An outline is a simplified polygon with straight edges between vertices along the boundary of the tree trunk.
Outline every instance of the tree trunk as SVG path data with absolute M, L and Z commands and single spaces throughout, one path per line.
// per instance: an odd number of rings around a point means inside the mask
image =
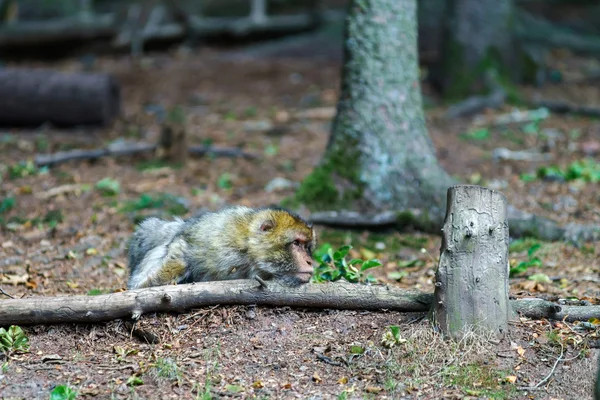
M 297 199 L 313 210 L 352 209 L 362 211 L 368 210 L 425 208 L 439 221 L 443 219 L 444 194 L 453 181 L 437 162 L 435 151 L 425 127 L 419 79 L 417 44 L 417 20 L 415 0 L 373 0 L 368 2 L 356 1 L 351 3 L 346 23 L 341 94 L 330 140 L 322 162 L 305 180 L 297 194 Z
M 107 125 L 120 111 L 120 92 L 118 84 L 110 75 L 102 74 L 68 74 L 47 70 L 2 69 L 0 73 L 0 125 L 10 126 L 19 125 L 36 126 L 48 122 L 61 126 L 96 125 Z
M 594 395 L 595 400 L 600 400 L 600 357 L 598 357 L 598 364 L 597 376 L 595 386 L 595 392 L 594 390 L 595 397 Z
M 470 330 L 483 330 L 491 332 L 502 338 L 507 332 L 509 315 L 508 281 L 509 275 L 508 250 L 509 236 L 507 218 L 507 199 L 502 193 L 478 186 L 462 185 L 453 187 L 448 190 L 448 204 L 444 226 L 440 260 L 436 276 L 433 309 L 433 319 L 444 333 L 454 337 L 459 338 Z
M 513 80 L 519 79 L 519 67 L 517 63 L 520 52 L 513 39 L 512 28 L 515 10 L 513 0 L 449 0 L 442 55 L 438 69 L 434 72 L 436 81 L 445 95 L 452 98 L 462 98 L 474 93 L 485 92 L 488 88 L 484 76 L 491 70 L 497 71 L 501 78 Z

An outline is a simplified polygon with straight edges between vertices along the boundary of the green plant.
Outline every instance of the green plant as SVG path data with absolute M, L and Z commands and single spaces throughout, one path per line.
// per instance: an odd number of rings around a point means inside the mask
M 459 138 L 463 140 L 470 140 L 483 141 L 489 139 L 490 135 L 490 132 L 488 128 L 481 128 L 479 129 L 474 130 L 459 135 Z
M 378 259 L 371 259 L 366 261 L 359 259 L 346 260 L 346 256 L 352 247 L 347 245 L 341 247 L 336 251 L 328 244 L 323 244 L 315 253 L 315 258 L 319 263 L 315 270 L 312 281 L 318 283 L 322 282 L 335 281 L 342 279 L 352 283 L 372 283 L 376 282 L 375 278 L 365 272 L 374 267 L 382 266 Z
M 37 168 L 34 162 L 30 160 L 31 161 L 22 161 L 16 164 L 9 167 L 8 170 L 10 179 L 16 179 L 31 176 L 37 175 L 39 173 L 47 173 L 48 169 L 47 167 Z
M 108 178 L 104 178 L 97 182 L 95 186 L 97 190 L 101 192 L 105 196 L 112 196 L 117 195 L 120 191 L 120 183 L 116 180 Z
M 528 260 L 520 262 L 517 266 L 511 266 L 510 271 L 510 277 L 526 272 L 528 268 L 533 267 L 541 267 L 542 263 L 541 259 L 534 255 L 541 247 L 541 244 L 535 243 L 527 250 L 528 256 Z
M 233 186 L 233 176 L 228 173 L 224 173 L 218 178 L 217 185 L 220 189 L 231 189 Z
M 185 214 L 188 210 L 183 199 L 166 193 L 162 193 L 153 196 L 148 194 L 142 194 L 139 199 L 125 201 L 120 208 L 120 212 L 135 212 L 147 209 L 155 209 L 162 208 L 166 209 L 169 214 L 174 215 L 180 215 Z
M 0 328 L 0 351 L 4 352 L 5 354 L 9 354 L 15 352 L 27 352 L 30 346 L 28 337 L 25 334 L 21 327 L 15 325 L 11 325 L 7 331 L 5 328 Z
M 392 348 L 396 345 L 401 344 L 406 342 L 406 339 L 403 339 L 400 334 L 400 326 L 393 325 L 388 327 L 388 330 L 384 334 L 381 341 L 383 346 L 388 348 Z
M 599 163 L 592 159 L 585 159 L 581 160 L 576 160 L 564 168 L 555 165 L 540 167 L 537 171 L 535 175 L 531 174 L 521 174 L 520 179 L 526 182 L 530 182 L 536 179 L 556 180 L 567 181 L 581 181 L 587 183 L 595 183 L 600 182 L 600 163 Z
M 58 210 L 52 210 L 46 213 L 44 217 L 42 222 L 47 223 L 50 228 L 54 228 L 55 227 L 64 220 L 64 216 L 61 209 Z
M 475 363 L 464 365 L 452 365 L 445 368 L 441 373 L 445 385 L 455 388 L 470 396 L 475 396 L 480 398 L 499 399 L 506 399 L 511 398 L 516 389 L 514 384 L 510 383 L 506 380 L 506 376 L 511 374 L 507 371 L 498 370 L 488 365 L 483 365 Z
M 154 366 L 157 376 L 171 380 L 178 380 L 181 374 L 178 366 L 175 361 L 170 358 L 158 358 L 155 363 Z
M 16 201 L 14 197 L 5 197 L 0 203 L 0 214 L 8 211 L 14 207 L 16 203 Z
M 87 294 L 89 296 L 94 296 L 101 295 L 109 293 L 107 290 L 99 289 L 90 289 Z
M 50 400 L 75 400 L 77 396 L 77 392 L 72 388 L 68 385 L 58 385 L 51 391 L 50 396 Z

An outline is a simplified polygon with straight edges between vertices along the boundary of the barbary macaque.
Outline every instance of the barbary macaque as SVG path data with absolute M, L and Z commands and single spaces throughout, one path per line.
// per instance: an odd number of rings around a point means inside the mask
M 134 234 L 129 244 L 129 256 L 130 276 L 127 288 L 133 289 L 177 283 L 240 279 L 273 279 L 285 285 L 293 287 L 309 282 L 313 272 L 312 252 L 316 245 L 316 235 L 313 227 L 297 215 L 285 210 L 273 207 L 256 209 L 237 206 L 185 220 L 166 221 L 155 217 L 144 220 Z

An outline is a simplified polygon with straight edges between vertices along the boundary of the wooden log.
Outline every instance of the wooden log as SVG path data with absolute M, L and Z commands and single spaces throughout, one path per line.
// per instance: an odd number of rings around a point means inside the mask
M 179 285 L 163 286 L 119 292 L 105 295 L 91 296 L 40 297 L 24 299 L 10 299 L 0 301 L 0 326 L 32 324 L 88 322 L 98 322 L 121 318 L 136 318 L 143 314 L 153 312 L 178 311 L 218 304 L 224 305 L 247 304 L 345 309 L 377 310 L 386 309 L 400 311 L 427 311 L 431 303 L 431 295 L 383 286 L 371 286 L 337 282 L 333 284 L 309 284 L 294 288 L 284 287 L 268 281 L 266 286 L 256 280 L 232 280 L 230 281 L 207 282 Z
M 0 299 L 0 326 L 39 324 L 72 323 L 95 323 L 120 318 L 130 318 L 149 313 L 174 311 L 179 312 L 195 308 L 219 305 L 255 305 L 290 306 L 312 308 L 348 309 L 380 311 L 427 312 L 433 302 L 433 294 L 406 290 L 389 286 L 370 286 L 338 282 L 330 284 L 310 284 L 295 288 L 282 287 L 270 282 L 265 286 L 254 280 L 237 280 L 154 287 L 96 296 L 70 296 L 25 298 L 17 299 L 0 289 L 0 293 L 11 299 Z M 562 306 L 540 299 L 520 299 L 511 301 L 511 308 L 524 318 L 581 321 L 600 317 L 600 306 Z
M 444 222 L 440 261 L 436 275 L 433 308 L 433 319 L 442 332 L 458 339 L 469 331 L 478 330 L 490 331 L 498 337 L 504 336 L 508 328 L 509 313 L 508 282 L 509 274 L 508 251 L 509 237 L 507 217 L 507 199 L 502 193 L 479 186 L 469 185 L 459 185 L 448 188 L 446 216 Z
M 13 69 L 0 69 L 0 125 L 7 126 L 36 126 L 48 122 L 60 126 L 99 125 L 107 125 L 120 111 L 121 103 L 119 86 L 113 77 L 107 74 L 71 73 L 63 73 L 51 70 Z

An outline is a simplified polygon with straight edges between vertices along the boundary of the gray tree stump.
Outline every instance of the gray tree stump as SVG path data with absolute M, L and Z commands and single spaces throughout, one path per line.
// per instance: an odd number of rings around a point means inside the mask
M 0 125 L 7 126 L 37 126 L 47 122 L 60 126 L 95 125 L 107 125 L 120 111 L 120 91 L 117 82 L 108 74 L 63 73 L 50 70 L 9 69 L 0 69 Z
M 507 218 L 507 199 L 501 192 L 477 186 L 459 185 L 448 188 L 447 207 L 444 223 L 440 260 L 436 276 L 433 308 L 433 319 L 442 332 L 456 338 L 460 338 L 469 331 L 490 331 L 500 338 L 507 332 L 509 315 L 508 282 L 509 275 L 508 254 L 509 236 Z

